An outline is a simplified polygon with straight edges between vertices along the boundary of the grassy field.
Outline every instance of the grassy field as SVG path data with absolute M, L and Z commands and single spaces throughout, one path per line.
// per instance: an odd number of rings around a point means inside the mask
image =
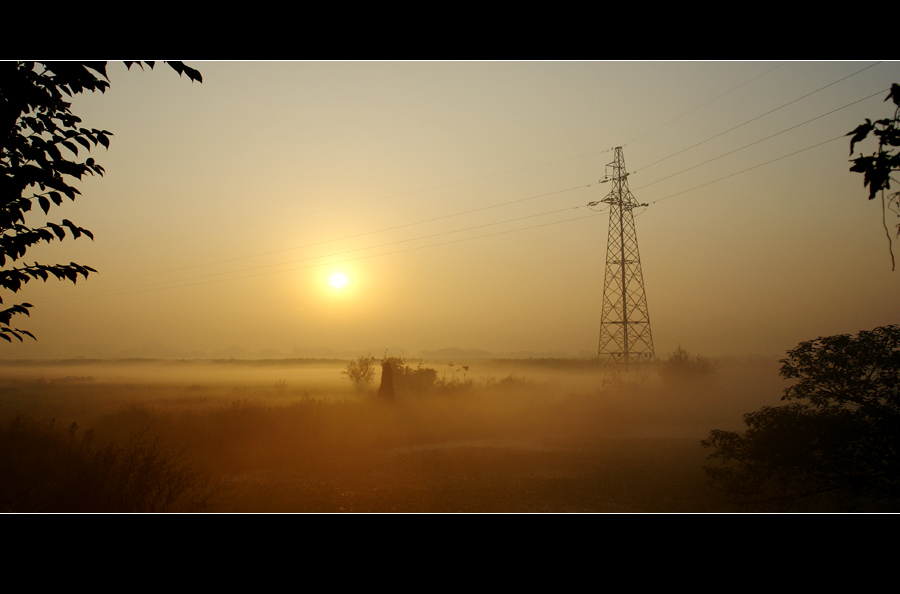
M 711 429 L 741 429 L 741 414 L 778 401 L 783 386 L 774 360 L 719 361 L 711 374 L 660 374 L 658 366 L 638 366 L 625 373 L 597 366 L 593 361 L 515 360 L 420 363 L 437 371 L 438 382 L 426 389 L 399 391 L 394 402 L 384 402 L 371 391 L 359 393 L 340 375 L 347 361 L 288 360 L 280 361 L 80 361 L 0 363 L 0 419 L 7 439 L 31 439 L 25 449 L 8 446 L 0 454 L 0 504 L 8 511 L 395 512 L 718 512 L 734 510 L 708 487 L 703 469 L 707 453 L 699 444 Z M 54 483 L 59 493 L 51 499 L 37 496 L 55 467 L 50 461 L 75 452 L 94 481 L 92 488 L 119 492 L 128 480 L 156 494 L 167 481 L 181 481 L 179 496 L 140 496 L 134 506 L 73 496 L 65 489 L 86 489 L 82 475 Z M 140 483 L 131 468 L 159 460 L 173 464 Z M 34 441 L 42 431 L 54 438 Z M 12 484 L 34 484 L 29 492 Z

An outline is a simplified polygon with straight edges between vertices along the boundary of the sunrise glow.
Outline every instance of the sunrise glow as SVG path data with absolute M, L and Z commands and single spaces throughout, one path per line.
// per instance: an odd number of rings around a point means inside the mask
M 342 289 L 348 284 L 348 279 L 346 275 L 339 272 L 332 275 L 329 280 L 329 284 L 335 289 Z

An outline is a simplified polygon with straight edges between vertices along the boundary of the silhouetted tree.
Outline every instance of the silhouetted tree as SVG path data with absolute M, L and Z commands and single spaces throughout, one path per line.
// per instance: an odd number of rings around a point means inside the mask
M 863 141 L 872 133 L 878 140 L 878 149 L 870 155 L 861 155 L 851 161 L 853 165 L 849 170 L 864 174 L 864 185 L 869 188 L 869 200 L 873 199 L 880 194 L 882 199 L 883 223 L 888 240 L 892 263 L 892 269 L 896 269 L 892 248 L 892 244 L 885 217 L 887 208 L 900 215 L 900 191 L 886 192 L 891 189 L 892 174 L 900 170 L 900 99 L 900 85 L 894 83 L 885 101 L 892 99 L 896 107 L 893 117 L 881 119 L 874 122 L 867 118 L 865 122 L 846 135 L 853 136 L 850 143 L 850 155 L 852 156 L 856 143 Z M 900 237 L 900 225 L 898 225 L 898 237 Z
M 782 400 L 794 401 L 783 406 L 767 407 L 743 416 L 748 429 L 742 433 L 714 430 L 702 446 L 717 449 L 709 458 L 721 459 L 722 466 L 705 468 L 709 475 L 718 485 L 744 505 L 776 509 L 787 509 L 805 500 L 820 508 L 851 509 L 860 504 L 872 506 L 880 502 L 897 505 L 900 494 L 900 326 L 890 325 L 852 335 L 841 335 L 821 338 L 801 343 L 782 360 L 781 376 L 796 382 L 785 390 Z
M 74 200 L 80 193 L 70 182 L 88 175 L 104 175 L 104 169 L 90 157 L 79 160 L 79 149 L 88 152 L 99 144 L 108 148 L 111 132 L 80 127 L 81 119 L 71 112 L 71 104 L 66 99 L 83 92 L 105 91 L 110 85 L 106 72 L 106 62 L 22 62 L 0 61 L 0 187 L 0 278 L 0 287 L 16 293 L 32 279 L 47 280 L 51 277 L 76 282 L 79 275 L 86 278 L 93 268 L 75 263 L 48 265 L 35 262 L 18 264 L 32 245 L 63 239 L 67 234 L 76 239 L 83 235 L 93 239 L 91 232 L 65 219 L 58 223 L 48 222 L 42 226 L 30 227 L 25 224 L 25 215 L 36 204 L 47 215 L 53 205 L 60 206 L 64 199 Z M 12 317 L 18 314 L 29 315 L 30 303 L 20 303 L 0 310 L 0 337 L 8 342 L 14 337 L 21 341 L 23 335 L 35 338 L 30 332 L 9 326 Z M 202 83 L 200 72 L 179 62 L 166 62 L 177 72 Z M 124 62 L 128 68 L 136 63 L 143 68 L 143 62 Z M 152 69 L 155 62 L 144 62 Z
M 368 390 L 374 379 L 376 358 L 369 356 L 359 356 L 356 360 L 350 361 L 345 369 L 341 374 L 346 376 L 350 380 L 354 387 L 359 392 L 364 392 Z

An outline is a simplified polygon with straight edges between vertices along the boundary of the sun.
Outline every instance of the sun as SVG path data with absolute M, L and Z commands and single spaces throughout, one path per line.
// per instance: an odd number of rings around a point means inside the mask
M 338 272 L 330 276 L 329 282 L 332 287 L 336 289 L 341 289 L 345 287 L 348 282 L 348 278 L 344 273 Z

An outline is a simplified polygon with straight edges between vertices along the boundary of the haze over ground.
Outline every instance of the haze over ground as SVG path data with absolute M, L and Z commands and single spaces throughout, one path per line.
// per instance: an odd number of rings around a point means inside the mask
M 110 63 L 108 93 L 75 97 L 72 108 L 85 125 L 113 132 L 111 148 L 91 153 L 108 174 L 78 183 L 82 197 L 51 212 L 50 220 L 70 219 L 97 238 L 37 246 L 28 252 L 28 262 L 78 262 L 99 270 L 84 283 L 32 283 L 9 302 L 33 302 L 32 318 L 16 321 L 39 339 L 2 349 L 2 358 L 104 357 L 313 356 L 432 350 L 453 347 L 538 356 L 596 355 L 608 215 L 587 207 L 610 191 L 600 180 L 616 146 L 623 146 L 631 191 L 639 202 L 651 204 L 635 219 L 657 357 L 681 346 L 708 356 L 758 354 L 779 356 L 803 340 L 899 322 L 900 272 L 891 272 L 879 201 L 869 201 L 860 175 L 849 172 L 849 131 L 864 121 L 893 114 L 884 98 L 892 82 L 900 82 L 900 62 L 186 62 L 203 73 L 203 84 L 192 84 L 161 65 L 151 72 Z M 328 281 L 339 270 L 347 276 L 347 285 L 337 290 Z M 897 218 L 887 213 L 892 235 Z

